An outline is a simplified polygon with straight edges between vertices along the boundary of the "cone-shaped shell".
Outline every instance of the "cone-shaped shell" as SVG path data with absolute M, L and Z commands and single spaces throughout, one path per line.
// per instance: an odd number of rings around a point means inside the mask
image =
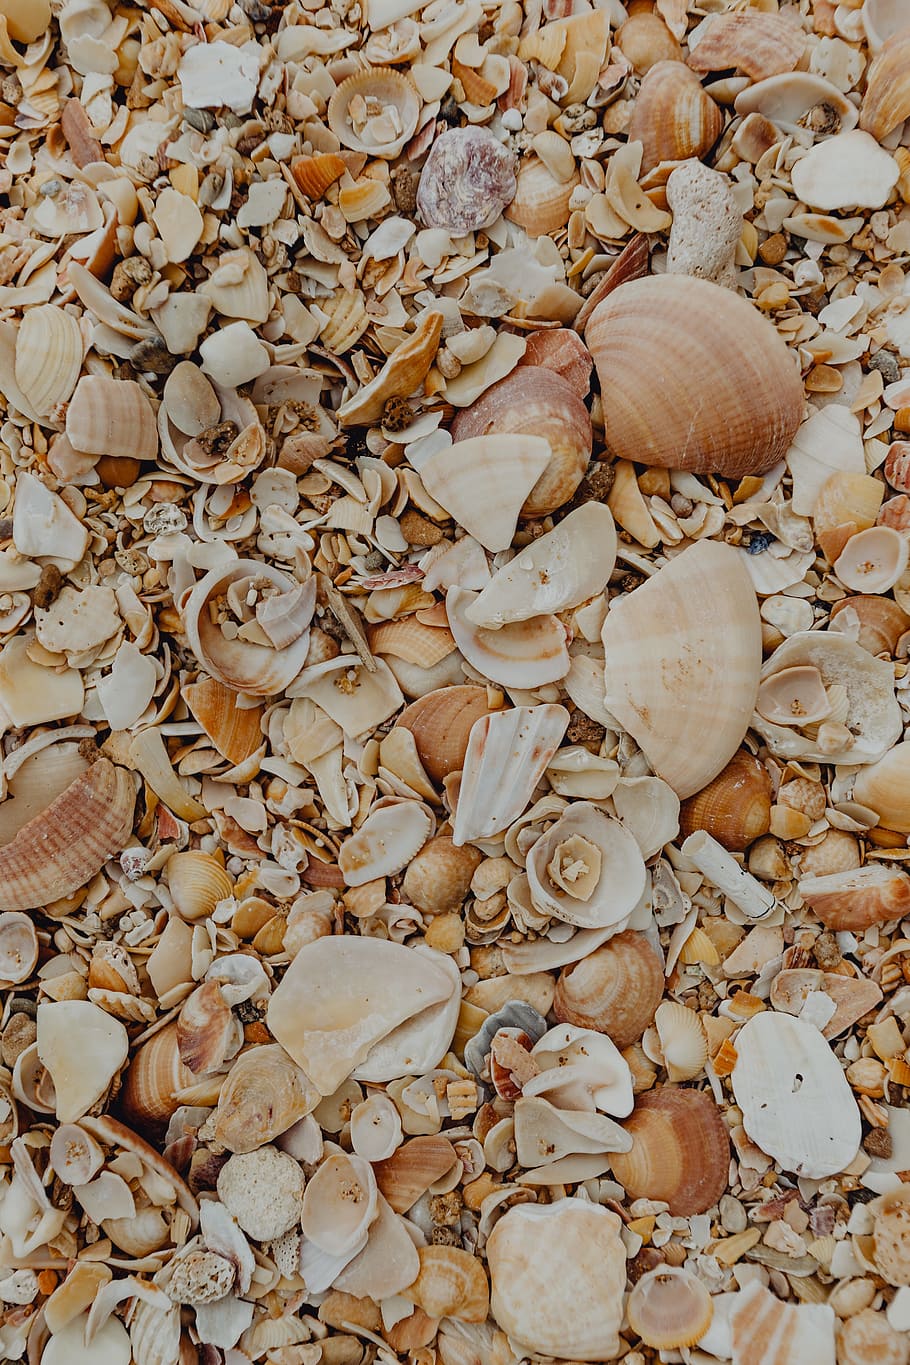
M 701 158 L 715 143 L 723 130 L 723 115 L 719 107 L 704 90 L 698 77 L 680 61 L 666 60 L 654 64 L 645 76 L 634 104 L 628 139 L 642 143 L 642 175 L 662 162 L 686 160 L 691 157 Z
M 762 763 L 746 750 L 738 751 L 717 776 L 700 791 L 682 803 L 680 811 L 680 832 L 683 837 L 703 829 L 730 851 L 744 851 L 754 840 L 769 832 L 772 789 L 771 777 Z
M 193 1074 L 181 1061 L 177 1039 L 177 1027 L 175 1023 L 168 1026 L 140 1047 L 134 1056 L 126 1073 L 122 1090 L 119 1098 L 120 1106 L 127 1121 L 143 1132 L 148 1126 L 159 1127 L 166 1123 L 179 1106 L 178 1092 L 192 1086 L 196 1079 Z
M 262 707 L 238 708 L 236 692 L 212 678 L 206 678 L 183 687 L 182 694 L 190 710 L 218 751 L 233 764 L 241 764 L 255 752 L 263 741 L 261 730 Z
M 67 401 L 72 394 L 80 374 L 84 348 L 82 333 L 75 317 L 58 306 L 47 304 L 27 309 L 17 335 L 15 361 L 16 383 L 39 416 L 48 416 L 56 405 Z
M 860 127 L 881 142 L 910 115 L 910 24 L 888 38 L 868 69 L 865 92 L 860 113 Z
M 617 600 L 610 608 L 602 632 L 605 653 L 606 707 L 639 743 L 655 772 L 683 798 L 702 790 L 730 760 L 746 733 L 754 706 L 761 666 L 761 625 L 756 597 L 749 574 L 735 550 L 719 542 L 700 541 L 687 549 L 636 590 Z
M 462 779 L 455 812 L 453 842 L 459 847 L 473 839 L 493 837 L 501 833 L 523 813 L 550 760 L 556 751 L 569 723 L 569 714 L 563 706 L 547 704 L 534 707 L 520 707 L 480 717 L 472 727 L 464 759 Z
M 872 925 L 902 918 L 910 912 L 910 876 L 898 867 L 877 863 L 872 863 L 852 871 L 803 878 L 799 883 L 799 890 L 804 900 L 827 928 L 836 932 L 844 930 L 859 934 Z
M 662 1351 L 695 1345 L 707 1330 L 713 1317 L 713 1303 L 707 1289 L 696 1276 L 680 1267 L 664 1266 L 649 1272 L 634 1285 L 627 1304 L 629 1326 L 645 1345 Z
M 604 395 L 604 438 L 612 454 L 641 463 L 737 478 L 764 473 L 785 455 L 803 414 L 803 392 L 797 366 L 774 327 L 747 301 L 730 290 L 702 279 L 674 274 L 635 280 L 621 285 L 595 308 L 585 333 Z M 709 401 L 701 388 L 703 375 L 711 375 Z
M 450 773 L 462 771 L 473 725 L 480 718 L 494 713 L 490 707 L 486 688 L 465 685 L 441 688 L 425 694 L 405 708 L 398 717 L 397 724 L 411 731 L 414 736 L 419 757 L 428 775 L 434 782 L 441 783 Z
M 419 1249 L 420 1269 L 417 1278 L 407 1291 L 410 1298 L 432 1318 L 452 1318 L 469 1322 L 485 1322 L 489 1312 L 489 1288 L 481 1260 L 468 1252 L 454 1246 L 432 1245 Z
M 375 68 L 357 72 L 341 83 L 329 102 L 327 116 L 329 125 L 344 146 L 357 151 L 391 160 L 398 156 L 417 127 L 421 105 L 416 89 L 407 77 L 389 68 Z
M 665 982 L 663 966 L 656 952 L 644 934 L 625 930 L 580 960 L 565 967 L 557 983 L 553 1009 L 558 1020 L 606 1033 L 620 1050 L 637 1042 L 653 1019 L 662 998 Z
M 582 398 L 569 382 L 548 368 L 521 365 L 508 376 L 491 387 L 473 404 L 457 413 L 451 428 L 454 442 L 497 433 L 522 434 L 542 437 L 549 441 L 552 454 L 549 462 L 525 501 L 522 511 L 526 517 L 541 517 L 557 509 L 571 498 L 582 478 L 591 455 L 593 437 L 590 418 Z
M 632 1115 L 622 1125 L 633 1138 L 632 1151 L 614 1155 L 611 1162 L 614 1176 L 625 1188 L 630 1199 L 647 1198 L 666 1202 L 673 1217 L 685 1217 L 704 1212 L 718 1201 L 727 1186 L 730 1151 L 728 1135 L 719 1110 L 709 1095 L 698 1091 L 668 1087 L 640 1095 Z
M 27 823 L 10 843 L 0 850 L 0 883 L 4 910 L 33 909 L 72 894 L 98 872 L 107 859 L 124 848 L 132 831 L 135 791 L 131 774 L 103 758 L 75 780 L 42 812 Z

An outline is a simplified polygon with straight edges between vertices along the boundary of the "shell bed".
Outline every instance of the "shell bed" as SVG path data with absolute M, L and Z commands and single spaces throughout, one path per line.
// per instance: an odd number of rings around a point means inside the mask
M 0 0 L 0 1361 L 53 1365 L 910 1365 L 910 146 L 910 0 Z

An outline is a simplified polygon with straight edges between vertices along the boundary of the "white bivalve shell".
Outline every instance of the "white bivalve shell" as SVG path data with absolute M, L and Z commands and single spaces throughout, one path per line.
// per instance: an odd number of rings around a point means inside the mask
M 552 703 L 533 707 L 518 707 L 481 716 L 472 725 L 464 758 L 461 781 L 455 812 L 453 843 L 458 847 L 472 840 L 492 838 L 506 830 L 525 810 L 550 761 L 554 756 L 569 723 L 569 712 L 563 707 Z
M 434 820 L 426 806 L 419 802 L 389 798 L 374 807 L 358 830 L 340 844 L 338 862 L 347 886 L 359 886 L 371 880 L 398 873 L 411 861 L 433 832 Z
M 0 985 L 7 986 L 25 981 L 31 974 L 37 964 L 39 953 L 39 943 L 33 920 L 26 913 L 10 911 L 0 914 Z
M 735 1099 L 743 1114 L 743 1124 L 750 1139 L 785 1170 L 810 1179 L 824 1179 L 841 1171 L 855 1158 L 861 1140 L 861 1114 L 836 1056 L 817 1028 L 800 1018 L 766 1010 L 750 1019 L 735 1037 L 737 1059 L 731 1078 Z
M 555 614 L 541 615 L 508 624 L 492 630 L 473 624 L 467 614 L 477 600 L 477 594 L 452 585 L 446 594 L 446 617 L 456 644 L 466 662 L 484 677 L 507 687 L 530 689 L 557 682 L 565 677 L 570 665 L 565 628 Z
M 394 1103 L 388 1095 L 377 1091 L 353 1108 L 350 1121 L 351 1141 L 355 1153 L 369 1162 L 388 1159 L 401 1143 L 403 1135 L 400 1115 Z
M 644 862 L 636 840 L 619 822 L 606 816 L 595 806 L 585 801 L 573 804 L 534 844 L 528 854 L 526 865 L 532 903 L 540 913 L 584 929 L 613 927 L 616 933 L 623 928 L 645 890 L 647 875 Z
M 523 1084 L 522 1092 L 525 1097 L 544 1096 L 557 1107 L 579 1111 L 596 1109 L 618 1117 L 627 1117 L 633 1110 L 632 1076 L 628 1063 L 607 1034 L 565 1023 L 551 1029 L 541 1037 L 531 1050 L 531 1055 L 541 1071 Z

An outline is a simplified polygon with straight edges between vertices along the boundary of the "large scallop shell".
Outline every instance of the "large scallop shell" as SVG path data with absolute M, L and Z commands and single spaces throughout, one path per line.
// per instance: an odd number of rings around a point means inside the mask
M 643 585 L 612 603 L 601 633 L 605 651 L 606 707 L 639 743 L 655 772 L 683 798 L 698 792 L 719 773 L 741 743 L 752 716 L 761 665 L 761 626 L 756 596 L 748 573 L 733 548 L 718 542 L 700 541 L 682 552 Z
M 523 813 L 550 760 L 556 751 L 569 723 L 569 714 L 563 706 L 547 704 L 533 707 L 519 707 L 479 717 L 473 724 L 464 758 L 462 779 L 455 812 L 453 843 L 459 847 L 474 839 L 488 839 L 500 834 Z
M 74 780 L 44 811 L 28 822 L 0 852 L 0 881 L 4 910 L 31 910 L 72 894 L 97 873 L 110 856 L 123 850 L 132 831 L 135 791 L 131 773 L 102 758 L 85 773 Z
M 329 126 L 345 147 L 368 155 L 391 160 L 398 156 L 417 128 L 421 105 L 416 89 L 407 77 L 389 68 L 375 68 L 357 72 L 342 82 L 329 101 L 327 115 Z
M 40 417 L 49 416 L 56 405 L 69 400 L 79 378 L 84 350 L 83 337 L 76 318 L 59 306 L 47 304 L 26 309 L 17 335 L 15 358 L 16 383 Z
M 179 1092 L 194 1085 L 196 1077 L 181 1061 L 177 1038 L 177 1022 L 166 1027 L 141 1046 L 134 1056 L 126 1073 L 119 1099 L 120 1105 L 127 1120 L 142 1131 L 149 1126 L 159 1127 L 165 1124 L 180 1105 Z
M 457 684 L 428 692 L 405 708 L 398 717 L 396 724 L 410 730 L 415 739 L 418 755 L 430 779 L 441 784 L 450 773 L 462 771 L 472 729 L 477 719 L 497 713 L 489 704 L 487 688 Z
M 744 851 L 754 840 L 769 832 L 772 795 L 771 777 L 762 763 L 745 749 L 740 749 L 716 777 L 698 792 L 682 803 L 680 810 L 680 834 L 685 837 L 697 830 L 704 830 L 731 852 Z
M 625 1188 L 630 1199 L 643 1198 L 665 1201 L 673 1217 L 687 1217 L 704 1212 L 717 1202 L 727 1186 L 730 1152 L 728 1135 L 719 1110 L 709 1095 L 698 1091 L 667 1086 L 659 1090 L 646 1092 L 637 1099 L 635 1110 L 622 1126 L 634 1137 L 631 1152 L 615 1154 L 611 1163 L 615 1177 Z
M 521 513 L 527 517 L 542 517 L 555 510 L 570 499 L 581 481 L 591 455 L 593 437 L 590 417 L 580 396 L 566 380 L 548 368 L 522 365 L 489 389 L 473 404 L 457 413 L 451 428 L 454 442 L 492 434 L 522 434 L 543 437 L 550 442 L 551 458 L 524 502 Z
M 642 145 L 641 173 L 645 174 L 661 162 L 686 160 L 691 157 L 700 158 L 714 145 L 723 130 L 723 115 L 719 107 L 704 90 L 697 76 L 680 61 L 658 61 L 646 74 L 634 103 L 628 133 L 630 141 L 640 141 Z
M 665 982 L 663 965 L 657 953 L 643 934 L 627 930 L 615 936 L 580 960 L 566 966 L 559 977 L 552 1008 L 557 1019 L 607 1034 L 619 1049 L 625 1048 L 638 1041 L 652 1020 L 663 996 Z
M 872 925 L 902 918 L 910 912 L 910 876 L 900 868 L 880 863 L 871 863 L 854 870 L 802 878 L 797 886 L 804 900 L 827 928 L 835 932 L 846 931 L 859 934 Z
M 881 142 L 910 115 L 910 24 L 903 27 L 886 39 L 867 71 L 866 86 L 860 113 L 860 127 Z
M 747 301 L 730 290 L 698 278 L 672 274 L 636 280 L 621 285 L 594 309 L 585 332 L 604 396 L 604 437 L 613 455 L 642 463 L 736 478 L 764 473 L 785 455 L 803 414 L 803 389 L 793 357 L 773 326 Z M 701 388 L 705 375 L 710 375 L 710 399 Z

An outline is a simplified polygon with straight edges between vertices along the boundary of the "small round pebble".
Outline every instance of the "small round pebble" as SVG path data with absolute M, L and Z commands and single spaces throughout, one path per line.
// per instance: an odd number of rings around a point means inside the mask
M 273 1146 L 265 1146 L 249 1153 L 232 1155 L 218 1175 L 217 1188 L 219 1198 L 247 1234 L 258 1241 L 267 1241 L 279 1237 L 288 1231 L 300 1220 L 305 1182 L 303 1173 L 297 1161 Z
M 417 204 L 423 221 L 430 227 L 444 229 L 456 237 L 490 226 L 511 202 L 516 192 L 516 156 L 486 129 L 477 127 L 450 128 L 436 138 L 421 172 L 417 193 Z

